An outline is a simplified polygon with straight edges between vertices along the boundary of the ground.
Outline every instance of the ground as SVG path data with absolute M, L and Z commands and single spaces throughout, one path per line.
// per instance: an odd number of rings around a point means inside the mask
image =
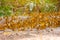
M 60 27 L 56 28 L 51 28 L 54 30 L 52 30 L 49 28 L 47 28 L 43 30 L 37 31 L 38 30 L 32 31 L 19 31 L 19 32 L 17 31 L 13 31 L 9 30 L 10 31 L 5 30 L 7 31 L 0 31 L 0 40 L 60 40 Z

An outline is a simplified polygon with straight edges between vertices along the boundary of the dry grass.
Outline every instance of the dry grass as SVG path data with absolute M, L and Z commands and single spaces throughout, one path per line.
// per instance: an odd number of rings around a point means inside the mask
M 28 15 L 24 14 L 20 16 L 13 15 L 9 17 L 6 17 L 0 18 L 0 30 L 5 30 L 6 28 L 14 30 L 26 30 L 30 29 L 31 30 L 35 28 L 35 29 L 39 30 L 44 29 L 48 27 L 54 27 L 52 28 L 59 27 L 60 25 L 60 12 L 47 13 L 39 13 L 33 12 L 35 13 L 27 14 Z M 22 17 L 21 18 L 21 16 L 22 16 Z

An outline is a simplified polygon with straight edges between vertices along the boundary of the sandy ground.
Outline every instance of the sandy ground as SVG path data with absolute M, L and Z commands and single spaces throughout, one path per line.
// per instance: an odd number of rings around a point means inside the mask
M 60 27 L 58 28 L 56 28 L 52 30 L 48 28 L 43 30 L 37 31 L 38 30 L 32 31 L 23 31 L 17 32 L 19 31 L 14 31 L 14 32 L 10 30 L 8 31 L 0 31 L 0 40 L 60 40 Z

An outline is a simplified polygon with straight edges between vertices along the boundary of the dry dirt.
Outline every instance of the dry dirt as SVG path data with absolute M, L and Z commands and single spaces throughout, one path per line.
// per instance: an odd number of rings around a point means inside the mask
M 43 30 L 37 31 L 38 30 L 28 31 L 30 30 L 26 31 L 18 31 L 20 32 L 16 31 L 13 31 L 9 30 L 9 29 L 4 31 L 0 31 L 0 40 L 60 40 L 60 27 L 54 29 L 53 27 L 52 30 L 49 28 L 47 28 Z

